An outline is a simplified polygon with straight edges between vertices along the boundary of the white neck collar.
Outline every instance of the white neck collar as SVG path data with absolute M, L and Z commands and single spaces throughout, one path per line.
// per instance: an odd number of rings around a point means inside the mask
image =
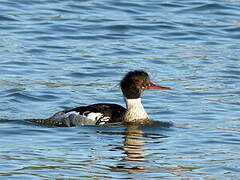
M 148 119 L 148 116 L 141 102 L 141 98 L 133 99 L 129 99 L 125 98 L 126 108 L 127 106 L 127 112 L 126 112 L 124 120 L 130 122 L 134 122 L 146 120 Z

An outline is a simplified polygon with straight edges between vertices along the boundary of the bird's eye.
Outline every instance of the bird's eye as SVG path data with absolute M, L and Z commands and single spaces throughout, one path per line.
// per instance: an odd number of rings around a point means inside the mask
M 144 84 L 144 80 L 138 80 L 137 83 L 139 85 L 143 85 Z

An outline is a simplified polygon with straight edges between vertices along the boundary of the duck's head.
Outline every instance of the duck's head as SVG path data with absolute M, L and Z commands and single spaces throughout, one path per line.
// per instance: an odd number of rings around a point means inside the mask
M 150 80 L 149 76 L 146 72 L 142 71 L 129 71 L 121 81 L 120 83 L 121 89 L 125 98 L 130 99 L 135 99 L 140 98 L 144 90 L 151 89 L 165 90 L 169 90 L 172 88 L 160 86 L 153 84 Z

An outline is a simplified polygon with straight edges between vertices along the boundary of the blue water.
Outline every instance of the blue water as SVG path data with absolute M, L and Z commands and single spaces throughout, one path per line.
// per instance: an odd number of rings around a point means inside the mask
M 55 178 L 78 179 L 225 179 L 237 179 L 240 172 L 239 164 L 240 160 L 240 80 L 240 0 L 203 0 L 167 1 L 147 0 L 121 1 L 107 0 L 102 1 L 88 0 L 41 0 L 0 0 L 0 148 L 0 179 L 51 179 Z M 149 91 L 144 94 L 143 102 L 151 120 L 156 123 L 151 126 L 137 126 L 103 127 L 89 126 L 65 128 L 51 128 L 24 122 L 23 119 L 48 118 L 58 111 L 78 106 L 104 102 L 124 105 L 118 83 L 127 71 L 141 69 L 149 73 L 153 82 L 160 85 L 171 87 L 172 91 Z

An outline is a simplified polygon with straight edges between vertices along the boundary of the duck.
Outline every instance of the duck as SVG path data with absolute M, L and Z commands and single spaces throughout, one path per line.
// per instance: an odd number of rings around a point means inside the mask
M 152 89 L 157 90 L 169 90 L 172 88 L 156 85 L 151 82 L 150 78 L 147 72 L 141 70 L 129 71 L 120 81 L 120 85 L 126 107 L 117 104 L 105 103 L 99 103 L 86 106 L 82 106 L 58 112 L 49 118 L 41 120 L 36 120 L 35 123 L 43 124 L 47 125 L 65 127 L 79 126 L 88 125 L 102 125 L 120 123 L 126 123 L 143 124 L 149 122 L 149 117 L 141 101 L 141 98 L 144 91 Z

